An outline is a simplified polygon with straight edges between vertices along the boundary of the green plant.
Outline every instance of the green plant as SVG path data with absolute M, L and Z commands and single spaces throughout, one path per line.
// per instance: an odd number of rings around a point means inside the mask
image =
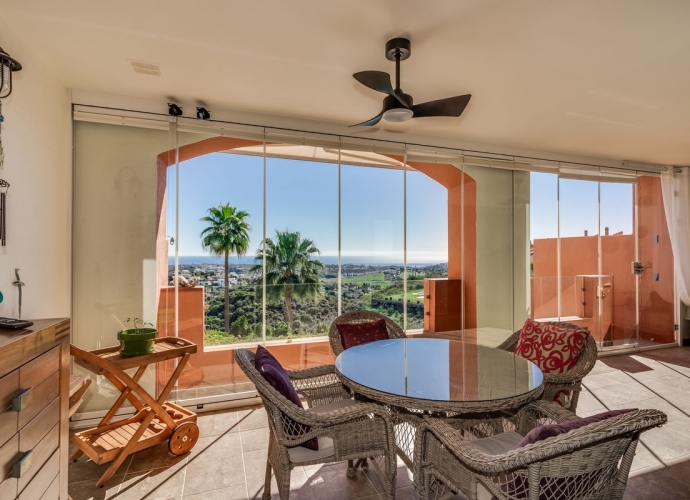
M 224 329 L 227 334 L 230 330 L 228 261 L 230 254 L 234 253 L 239 256 L 245 255 L 249 247 L 249 231 L 251 227 L 247 221 L 250 216 L 248 212 L 239 210 L 227 204 L 208 209 L 208 215 L 200 220 L 209 224 L 201 233 L 202 247 L 212 254 L 224 257 L 224 289 L 225 293 L 224 310 Z
M 123 321 L 123 325 L 130 324 L 133 326 L 131 333 L 136 334 L 149 333 L 146 327 L 148 326 L 154 328 L 153 324 L 144 321 L 137 317 L 133 318 L 128 318 Z

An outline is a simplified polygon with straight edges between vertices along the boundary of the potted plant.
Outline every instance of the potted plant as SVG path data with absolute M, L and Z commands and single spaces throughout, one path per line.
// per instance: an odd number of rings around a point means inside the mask
M 154 328 L 150 323 L 146 323 L 138 318 L 128 318 L 123 322 L 131 324 L 133 328 L 127 328 L 122 330 L 117 333 L 117 337 L 120 342 L 120 355 L 124 357 L 132 357 L 147 354 L 154 351 L 154 340 L 158 335 L 158 330 Z

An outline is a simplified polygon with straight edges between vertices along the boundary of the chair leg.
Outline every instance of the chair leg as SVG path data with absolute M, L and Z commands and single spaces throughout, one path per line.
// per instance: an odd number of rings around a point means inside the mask
M 580 391 L 578 390 L 573 390 L 572 393 L 571 402 L 569 410 L 574 414 L 576 414 L 577 405 Z
M 356 472 L 353 460 L 348 460 L 347 477 L 350 478 L 354 478 L 356 474 Z
M 265 483 L 262 498 L 262 500 L 271 500 L 271 489 L 272 469 L 269 461 L 267 459 L 266 468 Z

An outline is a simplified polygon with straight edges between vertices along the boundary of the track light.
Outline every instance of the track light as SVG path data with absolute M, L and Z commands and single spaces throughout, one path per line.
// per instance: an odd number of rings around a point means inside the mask
M 181 116 L 183 113 L 182 108 L 181 108 L 177 105 L 173 103 L 168 103 L 169 111 L 169 115 L 172 116 Z
M 197 119 L 204 120 L 209 120 L 211 115 L 210 114 L 210 113 L 206 108 L 202 107 L 197 107 Z

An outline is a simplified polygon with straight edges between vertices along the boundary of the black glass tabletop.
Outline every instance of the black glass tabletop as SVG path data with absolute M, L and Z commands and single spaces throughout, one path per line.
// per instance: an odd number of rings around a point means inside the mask
M 518 397 L 539 388 L 543 381 L 542 372 L 536 365 L 512 353 L 498 349 L 450 340 L 423 338 L 383 340 L 353 347 L 342 352 L 335 360 L 336 369 L 347 379 L 366 388 L 395 396 L 433 401 L 468 402 L 491 401 Z

